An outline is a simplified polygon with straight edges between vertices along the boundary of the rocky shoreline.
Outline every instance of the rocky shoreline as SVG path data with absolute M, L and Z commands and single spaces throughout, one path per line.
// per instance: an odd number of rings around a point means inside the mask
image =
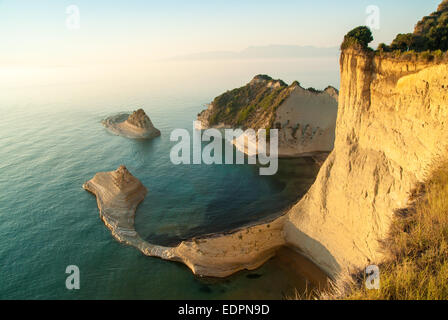
M 148 191 L 145 186 L 127 170 L 126 166 L 120 166 L 117 170 L 109 172 L 99 172 L 82 187 L 96 196 L 100 215 L 104 223 L 111 231 L 115 239 L 122 243 L 135 247 L 148 256 L 184 263 L 195 275 L 211 277 L 226 277 L 242 270 L 253 270 L 258 268 L 274 256 L 279 249 L 285 245 L 283 233 L 283 226 L 285 222 L 285 215 L 270 222 L 244 228 L 227 233 L 210 235 L 181 242 L 178 246 L 168 247 L 152 244 L 142 239 L 135 229 L 134 224 L 135 213 L 138 206 L 143 200 Z

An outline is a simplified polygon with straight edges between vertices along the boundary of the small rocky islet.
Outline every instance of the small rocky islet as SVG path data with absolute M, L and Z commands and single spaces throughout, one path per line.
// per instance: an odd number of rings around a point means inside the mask
M 152 122 L 143 109 L 140 108 L 132 113 L 122 113 L 115 115 L 109 117 L 102 121 L 102 123 L 111 133 L 128 138 L 133 139 L 152 139 L 161 135 L 161 131 L 154 127 Z

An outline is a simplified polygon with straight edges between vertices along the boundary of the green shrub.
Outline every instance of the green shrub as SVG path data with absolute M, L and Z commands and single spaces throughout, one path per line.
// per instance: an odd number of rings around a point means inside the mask
M 442 58 L 444 54 L 444 53 L 443 51 L 439 49 L 439 50 L 434 51 L 434 53 L 433 53 L 435 58 Z
M 378 46 L 377 51 L 382 52 L 389 52 L 391 50 L 389 46 L 388 46 L 384 43 L 380 43 Z
M 439 6 L 438 11 L 424 18 L 416 24 L 414 33 L 398 34 L 391 44 L 390 47 L 392 51 L 398 50 L 404 52 L 411 50 L 415 50 L 417 52 L 423 52 L 428 50 L 435 51 L 437 50 L 448 51 L 448 2 L 446 0 Z M 382 45 L 377 49 L 385 53 L 387 46 Z
M 344 41 L 341 46 L 341 49 L 346 49 L 350 47 L 354 47 L 359 46 L 363 49 L 367 49 L 368 48 L 368 44 L 373 41 L 373 38 L 371 30 L 368 27 L 364 26 L 360 26 L 352 30 L 344 37 Z
M 430 52 L 432 51 L 427 50 L 427 51 L 422 52 L 420 55 L 421 58 L 425 60 L 430 61 L 434 59 L 434 55 Z
M 430 49 L 435 50 L 439 49 L 444 51 L 448 50 L 448 26 L 440 26 L 439 24 L 439 26 L 431 28 L 427 36 Z
M 414 36 L 411 32 L 407 34 L 398 34 L 391 44 L 391 50 L 409 51 L 413 44 Z
M 253 105 L 251 105 L 240 111 L 237 122 L 238 124 L 242 124 L 255 109 L 255 106 Z

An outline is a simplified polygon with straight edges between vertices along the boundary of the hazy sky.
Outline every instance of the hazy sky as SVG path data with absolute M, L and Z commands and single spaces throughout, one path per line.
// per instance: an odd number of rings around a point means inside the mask
M 180 0 L 176 1 L 126 0 L 0 0 L 0 65 L 68 65 L 106 63 L 137 63 L 151 59 L 208 51 L 239 51 L 251 46 L 259 46 L 275 44 L 290 45 L 339 46 L 345 33 L 354 27 L 365 24 L 367 6 L 376 4 L 380 9 L 380 30 L 374 32 L 375 42 L 390 42 L 397 33 L 410 32 L 421 17 L 434 11 L 441 0 L 347 0 L 343 1 L 325 0 L 268 0 L 220 0 L 196 1 Z M 65 9 L 70 5 L 76 5 L 80 12 L 80 30 L 70 30 L 66 25 L 67 14 Z

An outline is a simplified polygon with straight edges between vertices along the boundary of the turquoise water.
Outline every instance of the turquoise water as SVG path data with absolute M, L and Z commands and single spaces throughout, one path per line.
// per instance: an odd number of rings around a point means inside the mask
M 280 161 L 278 174 L 270 177 L 259 176 L 257 166 L 246 165 L 220 166 L 174 166 L 169 160 L 169 152 L 174 143 L 169 141 L 170 132 L 177 127 L 192 130 L 192 122 L 200 110 L 219 93 L 216 88 L 178 93 L 155 93 L 150 90 L 137 90 L 131 94 L 124 88 L 96 90 L 89 83 L 80 85 L 74 90 L 71 85 L 14 88 L 0 96 L 0 256 L 1 260 L 0 283 L 0 299 L 280 299 L 296 289 L 303 290 L 307 279 L 275 258 L 256 271 L 239 273 L 226 279 L 203 279 L 195 276 L 183 265 L 147 257 L 135 249 L 118 243 L 99 218 L 95 197 L 81 188 L 82 184 L 93 177 L 96 172 L 113 170 L 123 163 L 150 191 L 136 213 L 136 228 L 142 236 L 157 244 L 171 244 L 193 236 L 228 230 L 275 216 L 302 196 L 313 182 L 318 169 L 310 159 Z M 112 135 L 101 126 L 101 120 L 113 113 L 132 110 L 142 106 L 163 135 L 151 141 L 135 141 Z M 81 290 L 69 291 L 65 287 L 67 265 L 78 265 L 81 273 Z

